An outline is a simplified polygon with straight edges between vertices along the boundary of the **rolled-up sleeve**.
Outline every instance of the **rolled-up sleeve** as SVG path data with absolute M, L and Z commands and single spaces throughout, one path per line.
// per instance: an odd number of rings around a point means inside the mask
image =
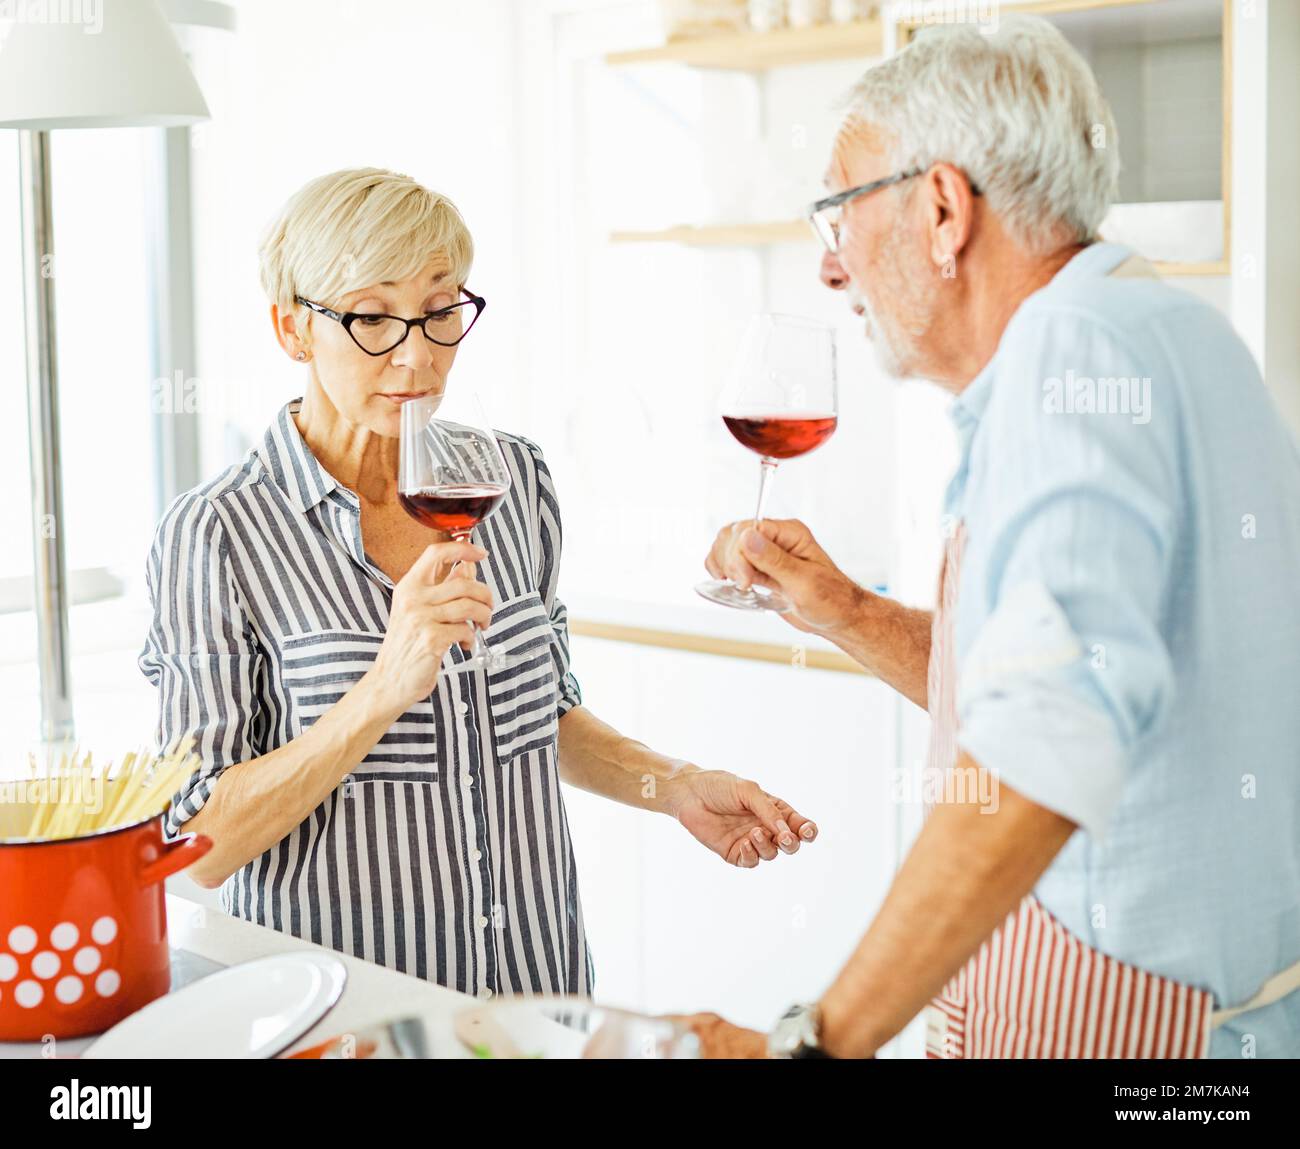
M 259 711 L 254 688 L 259 652 L 232 568 L 225 532 L 216 508 L 206 496 L 195 492 L 180 496 L 166 511 L 157 529 L 147 566 L 147 581 L 153 617 L 138 664 L 158 690 L 157 744 L 165 749 L 192 735 L 200 765 L 174 798 L 165 829 L 172 835 L 204 806 L 218 777 L 230 766 L 257 756 L 254 736 Z
M 537 470 L 538 564 L 536 574 L 538 590 L 549 613 L 551 624 L 551 650 L 559 686 L 556 716 L 561 717 L 582 702 L 581 688 L 571 669 L 567 609 L 557 595 L 562 544 L 562 528 L 560 511 L 552 476 L 539 448 L 529 443 Z
M 1158 729 L 1168 712 L 1175 680 L 1161 623 L 1169 581 L 1178 499 L 1176 424 L 1172 386 L 1161 389 L 1159 359 L 1137 355 L 1117 333 L 1079 316 L 1048 314 L 1018 333 L 1020 351 L 1008 357 L 981 423 L 966 516 L 968 544 L 961 576 L 959 619 L 970 608 L 968 631 L 959 642 L 958 696 L 959 746 L 1015 790 L 1102 836 L 1145 739 Z M 1146 410 L 1063 410 L 1053 401 L 1055 381 L 1087 390 L 1087 382 L 1133 379 L 1146 389 Z

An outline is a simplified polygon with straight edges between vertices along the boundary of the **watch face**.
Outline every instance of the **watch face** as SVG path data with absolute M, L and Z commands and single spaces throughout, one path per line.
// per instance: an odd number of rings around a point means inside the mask
M 789 1009 L 776 1025 L 769 1039 L 769 1050 L 772 1056 L 783 1057 L 797 1057 L 808 1056 L 807 1050 L 816 1048 L 818 1044 L 818 1019 L 813 1008 L 801 1005 L 795 1005 Z

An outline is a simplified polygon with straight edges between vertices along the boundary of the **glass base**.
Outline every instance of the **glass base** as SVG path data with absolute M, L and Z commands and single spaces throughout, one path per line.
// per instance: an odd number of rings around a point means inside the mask
M 694 589 L 698 594 L 714 603 L 742 610 L 767 610 L 785 613 L 791 609 L 791 605 L 783 595 L 763 587 L 753 587 L 744 591 L 730 580 L 710 580 L 696 584 Z

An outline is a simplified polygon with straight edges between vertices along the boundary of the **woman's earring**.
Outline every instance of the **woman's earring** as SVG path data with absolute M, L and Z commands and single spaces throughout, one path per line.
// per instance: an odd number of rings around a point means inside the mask
M 301 362 L 307 360 L 307 355 L 305 351 L 299 350 L 295 356 L 296 360 Z

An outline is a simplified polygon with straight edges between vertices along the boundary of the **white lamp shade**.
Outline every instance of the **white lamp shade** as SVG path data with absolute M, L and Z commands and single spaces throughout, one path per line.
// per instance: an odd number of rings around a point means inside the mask
M 18 18 L 0 44 L 0 127 L 39 129 L 186 125 L 209 116 L 208 108 L 174 33 L 154 0 L 100 0 L 100 5 L 17 5 L 15 10 L 46 10 L 50 15 L 96 9 L 102 14 L 100 25 Z

